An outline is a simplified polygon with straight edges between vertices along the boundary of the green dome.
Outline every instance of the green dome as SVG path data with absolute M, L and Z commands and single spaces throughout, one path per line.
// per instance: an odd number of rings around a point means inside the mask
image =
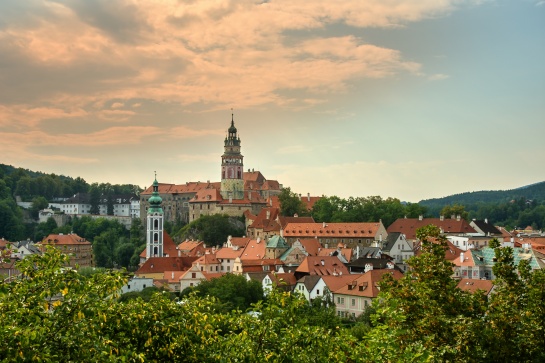
M 149 199 L 148 201 L 150 206 L 148 210 L 148 213 L 163 213 L 163 211 L 161 207 L 162 202 L 162 198 L 159 196 L 158 187 L 158 183 L 156 179 L 155 178 L 153 185 L 153 190 L 152 195 Z

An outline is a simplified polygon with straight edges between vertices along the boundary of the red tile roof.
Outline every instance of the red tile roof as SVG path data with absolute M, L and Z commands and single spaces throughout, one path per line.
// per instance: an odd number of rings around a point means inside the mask
M 300 223 L 288 223 L 283 231 L 284 237 L 296 237 L 300 236 L 319 237 L 328 237 L 375 238 L 382 223 Z
M 184 271 L 192 267 L 192 262 L 198 258 L 196 257 L 150 257 L 135 273 L 136 275 L 154 273 L 163 273 L 163 275 L 165 271 Z
M 332 292 L 338 289 L 359 277 L 361 275 L 359 274 L 345 274 L 341 275 L 336 275 L 338 276 L 329 275 L 323 276 L 321 277 L 328 289 Z
M 345 265 L 341 262 L 337 256 L 307 256 L 302 262 L 296 270 L 296 272 L 303 273 L 307 273 L 311 275 L 326 275 L 343 274 L 341 275 L 349 274 L 349 271 Z
M 73 234 L 51 234 L 46 237 L 40 242 L 37 243 L 37 245 L 45 245 L 49 244 L 54 245 L 91 245 L 91 243 L 84 238 L 72 233 Z
M 319 252 L 319 251 L 322 247 L 321 243 L 315 238 L 310 238 L 308 239 L 300 239 L 299 241 L 309 255 L 313 256 L 317 256 Z
M 483 290 L 487 296 L 490 293 L 494 286 L 493 282 L 490 280 L 467 279 L 466 279 L 461 279 L 457 286 L 459 288 L 464 291 L 469 291 L 473 293 L 479 290 Z
M 383 269 L 379 270 L 371 270 L 359 276 L 354 280 L 334 291 L 334 294 L 339 294 L 364 297 L 375 298 L 377 297 L 380 291 L 377 285 L 383 278 L 384 275 L 389 274 L 395 279 L 399 279 L 404 276 L 401 272 L 391 269 Z
M 260 239 L 255 240 L 250 240 L 244 249 L 243 253 L 240 256 L 241 260 L 263 259 L 265 255 L 266 247 L 266 242 Z
M 387 233 L 399 232 L 405 234 L 406 238 L 410 240 L 416 239 L 416 229 L 432 224 L 442 229 L 444 233 L 476 233 L 476 231 L 472 228 L 468 222 L 463 219 L 458 220 L 458 219 L 425 218 L 421 219 L 417 218 L 399 218 L 387 228 Z

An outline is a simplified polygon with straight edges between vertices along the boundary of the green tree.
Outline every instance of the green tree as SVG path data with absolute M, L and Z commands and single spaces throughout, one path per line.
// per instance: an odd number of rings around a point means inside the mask
M 402 279 L 396 281 L 387 275 L 385 281 L 380 284 L 381 292 L 374 306 L 378 312 L 373 319 L 373 327 L 365 338 L 366 354 L 376 357 L 377 351 L 384 355 L 380 360 L 389 361 L 406 361 L 409 356 L 426 358 L 435 361 L 454 361 L 459 362 L 480 361 L 486 357 L 484 338 L 482 334 L 487 303 L 486 298 L 482 293 L 471 294 L 457 288 L 457 282 L 451 278 L 453 264 L 445 259 L 445 251 L 446 245 L 438 227 L 430 225 L 417 230 L 417 236 L 422 244 L 422 255 L 408 259 L 409 269 Z
M 452 205 L 447 205 L 443 207 L 440 213 L 441 215 L 446 217 L 448 218 L 453 216 L 458 217 L 456 216 L 460 216 L 462 219 L 467 220 L 470 214 L 466 211 L 464 206 L 459 204 L 454 204 Z
M 49 202 L 48 201 L 45 197 L 39 196 L 32 199 L 32 205 L 30 208 L 30 212 L 32 217 L 36 219 L 38 218 L 39 212 L 41 210 L 45 209 L 49 206 Z
M 305 205 L 297 194 L 291 191 L 291 190 L 288 186 L 287 188 L 283 188 L 281 192 L 278 197 L 280 204 L 280 212 L 282 216 L 295 216 L 293 215 L 304 216 L 309 215 L 309 211 L 307 210 Z
M 221 245 L 226 241 L 228 236 L 243 236 L 245 232 L 244 224 L 238 219 L 226 215 L 217 214 L 213 215 L 204 215 L 185 226 L 173 236 L 182 239 L 194 239 L 203 241 L 210 245 Z
M 89 196 L 89 202 L 91 206 L 90 209 L 90 214 L 98 215 L 100 211 L 99 207 L 100 203 L 100 200 L 101 192 L 97 183 L 95 183 L 90 187 Z
M 242 275 L 237 275 L 229 273 L 217 278 L 206 281 L 203 281 L 195 287 L 186 289 L 182 292 L 184 296 L 193 293 L 199 297 L 213 296 L 218 300 L 217 311 L 224 312 L 228 312 L 234 310 L 246 311 L 253 304 L 259 302 L 263 297 L 263 289 L 261 284 L 254 280 L 247 281 Z

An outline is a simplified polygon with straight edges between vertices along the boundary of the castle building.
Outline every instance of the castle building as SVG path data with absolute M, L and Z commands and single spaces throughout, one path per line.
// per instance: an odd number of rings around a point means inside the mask
M 241 140 L 234 122 L 234 115 L 232 115 L 231 123 L 224 141 L 220 170 L 221 182 L 188 182 L 184 184 L 158 184 L 158 196 L 162 198 L 163 215 L 165 221 L 174 222 L 179 221 L 187 223 L 197 219 L 202 215 L 225 214 L 232 216 L 241 216 L 247 211 L 256 216 L 267 204 L 267 198 L 279 195 L 283 186 L 275 180 L 268 180 L 258 171 L 251 169 L 244 173 L 243 155 L 241 153 Z M 142 218 L 147 215 L 147 211 L 151 206 L 150 201 L 154 192 L 153 185 L 140 194 L 140 214 Z

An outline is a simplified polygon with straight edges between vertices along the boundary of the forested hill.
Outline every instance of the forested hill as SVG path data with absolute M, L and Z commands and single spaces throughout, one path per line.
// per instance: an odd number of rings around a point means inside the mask
M 441 198 L 425 199 L 418 203 L 431 209 L 441 208 L 447 205 L 451 205 L 458 204 L 467 206 L 482 203 L 504 203 L 522 198 L 529 200 L 545 200 L 545 181 L 509 190 L 485 191 L 469 192 L 457 194 Z

